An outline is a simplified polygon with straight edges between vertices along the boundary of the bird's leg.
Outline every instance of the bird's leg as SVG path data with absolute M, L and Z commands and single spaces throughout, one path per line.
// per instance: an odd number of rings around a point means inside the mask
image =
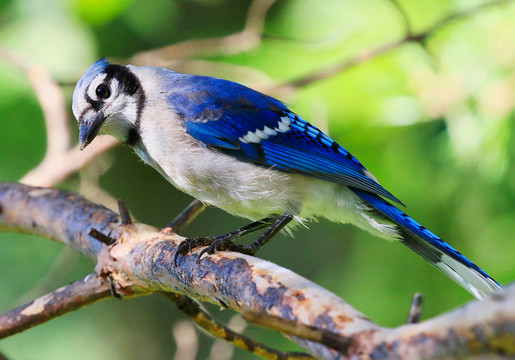
M 289 223 L 293 220 L 293 215 L 288 213 L 284 213 L 257 239 L 252 243 L 243 247 L 251 254 L 254 254 L 271 240 L 272 236 L 273 237 Z
M 179 255 L 183 255 L 192 250 L 194 247 L 207 246 L 212 247 L 209 245 L 228 242 L 234 245 L 232 241 L 249 234 L 260 230 L 270 226 L 276 222 L 279 218 L 276 214 L 257 221 L 231 232 L 216 236 L 198 237 L 188 238 L 180 244 L 174 258 L 174 262 L 175 266 Z M 223 250 L 216 248 L 213 252 L 217 250 Z
M 211 242 L 207 248 L 202 250 L 199 254 L 199 260 L 204 253 L 212 254 L 218 251 L 233 251 L 249 255 L 253 255 L 293 219 L 292 215 L 288 213 L 285 213 L 278 217 L 272 218 L 272 222 L 267 225 L 270 225 L 266 231 L 257 239 L 252 243 L 248 245 L 240 245 L 233 242 L 234 238 L 218 238 Z

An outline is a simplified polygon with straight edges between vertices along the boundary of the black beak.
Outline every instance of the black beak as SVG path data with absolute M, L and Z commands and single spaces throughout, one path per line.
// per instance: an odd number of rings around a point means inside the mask
M 79 121 L 79 139 L 80 151 L 87 147 L 93 140 L 97 135 L 105 119 L 102 113 L 98 113 L 91 121 L 87 121 L 89 120 L 84 118 Z

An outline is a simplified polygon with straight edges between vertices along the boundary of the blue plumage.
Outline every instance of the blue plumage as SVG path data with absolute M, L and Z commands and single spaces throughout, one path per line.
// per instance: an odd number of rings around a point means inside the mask
M 268 167 L 272 167 L 287 172 L 305 175 L 366 190 L 402 204 L 399 200 L 381 186 L 377 182 L 360 162 L 342 147 L 318 129 L 300 118 L 277 100 L 236 83 L 220 79 L 202 76 L 182 75 L 191 77 L 187 82 L 182 79 L 174 83 L 174 91 L 168 98 L 168 102 L 184 121 L 184 125 L 188 133 L 206 145 L 217 148 L 223 152 L 241 160 Z
M 82 75 L 77 84 L 77 87 L 83 88 L 85 85 L 89 85 L 95 78 L 97 76 L 105 70 L 105 69 L 109 64 L 109 63 L 105 61 L 105 58 L 101 58 L 91 65 L 87 71 Z
M 455 249 L 433 233 L 397 208 L 376 195 L 360 190 L 352 189 L 357 195 L 382 215 L 394 222 L 398 225 L 402 236 L 400 239 L 404 244 L 434 265 L 437 265 L 442 262 L 442 256 L 446 255 L 460 264 L 476 273 L 476 276 L 487 280 L 489 286 L 482 287 L 480 291 L 472 287 L 468 287 L 469 291 L 479 297 L 481 292 L 493 287 L 499 286 L 497 282 L 481 269 Z M 460 281 L 464 275 L 454 274 L 460 278 L 454 280 Z
M 277 100 L 230 81 L 200 76 L 182 75 L 188 77 L 184 87 L 176 87 L 167 102 L 177 111 L 184 120 L 184 126 L 189 134 L 206 145 L 214 147 L 227 154 L 241 160 L 291 173 L 301 174 L 345 185 L 382 216 L 398 225 L 401 235 L 400 239 L 404 244 L 462 284 L 472 282 L 474 286 L 463 285 L 472 293 L 477 296 L 499 286 L 491 277 L 452 247 L 397 208 L 380 197 L 384 197 L 403 205 L 401 201 L 383 188 L 360 162 L 346 150 L 325 134 L 293 113 L 282 103 Z M 463 272 L 467 273 L 467 268 L 475 272 L 467 279 L 463 279 Z M 454 262 L 451 268 L 443 262 L 442 256 L 449 256 L 448 262 Z M 455 268 L 464 266 L 464 271 Z
M 73 95 L 73 111 L 79 122 L 81 148 L 86 147 L 100 132 L 110 134 L 134 148 L 139 156 L 178 188 L 204 202 L 221 208 L 231 213 L 257 221 L 237 231 L 214 238 L 194 239 L 180 247 L 176 255 L 189 251 L 191 245 L 210 245 L 205 251 L 212 253 L 217 250 L 230 249 L 253 254 L 292 219 L 323 217 L 333 221 L 352 223 L 382 238 L 400 241 L 476 296 L 480 298 L 499 290 L 500 286 L 487 274 L 461 254 L 385 199 L 402 204 L 398 199 L 380 185 L 375 178 L 355 157 L 329 137 L 291 111 L 280 101 L 236 83 L 204 76 L 181 74 L 162 68 L 125 66 L 109 64 L 102 59 L 91 66 L 79 81 Z M 266 228 L 265 232 L 249 246 L 234 245 L 231 241 L 241 235 Z

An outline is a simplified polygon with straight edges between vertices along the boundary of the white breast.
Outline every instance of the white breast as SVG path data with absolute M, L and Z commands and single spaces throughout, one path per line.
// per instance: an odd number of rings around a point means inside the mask
M 135 146 L 136 153 L 147 163 L 152 166 L 176 187 L 207 204 L 215 206 L 235 215 L 255 220 L 263 218 L 272 214 L 288 212 L 301 218 L 324 217 L 337 222 L 352 223 L 379 236 L 393 239 L 398 235 L 389 222 L 377 218 L 371 214 L 368 207 L 345 185 L 333 183 L 306 176 L 292 174 L 244 162 L 207 147 L 186 133 L 181 121 L 166 104 L 166 94 L 158 91 L 146 91 L 160 84 L 145 84 L 147 103 L 141 117 L 140 132 L 142 143 Z
M 236 215 L 252 219 L 258 219 L 272 214 L 287 211 L 298 213 L 303 200 L 302 193 L 295 190 L 297 186 L 291 183 L 300 179 L 292 179 L 291 175 L 240 161 L 215 150 L 206 147 L 186 133 L 179 119 L 168 109 L 160 109 L 156 106 L 149 106 L 145 110 L 142 118 L 140 132 L 143 144 L 135 146 L 137 154 L 147 163 L 152 166 L 179 189 L 204 202 Z M 162 114 L 167 114 L 165 119 Z

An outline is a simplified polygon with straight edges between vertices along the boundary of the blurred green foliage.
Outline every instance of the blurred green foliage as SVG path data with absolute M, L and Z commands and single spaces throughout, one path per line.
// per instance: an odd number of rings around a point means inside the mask
M 376 175 L 383 185 L 410 206 L 407 212 L 438 234 L 504 284 L 515 278 L 515 168 L 514 164 L 515 44 L 515 4 L 509 3 L 483 9 L 469 18 L 449 22 L 421 43 L 408 43 L 334 76 L 283 94 L 294 111 L 328 132 L 357 157 Z M 69 103 L 74 83 L 91 62 L 104 55 L 121 62 L 139 52 L 183 41 L 228 35 L 244 28 L 249 0 L 112 0 L 3 0 L 0 4 L 0 46 L 17 52 L 28 60 L 43 66 L 62 84 Z M 279 84 L 404 37 L 407 17 L 414 33 L 427 30 L 446 16 L 464 11 L 483 2 L 458 0 L 398 0 L 404 14 L 389 0 L 278 0 L 266 16 L 265 36 L 258 46 L 237 54 L 203 57 L 199 71 L 216 75 L 221 73 L 249 84 L 268 78 Z M 390 244 L 349 226 L 322 222 L 310 224 L 310 230 L 300 229 L 292 237 L 280 236 L 264 249 L 259 255 L 299 273 L 336 293 L 382 326 L 395 326 L 404 322 L 413 292 L 425 294 L 424 319 L 471 300 L 467 293 L 400 244 Z M 156 296 L 125 301 L 108 300 L 85 308 L 0 342 L 0 350 L 13 359 L 133 359 L 170 359 L 177 348 L 171 329 L 185 317 L 162 298 Z M 96 162 L 57 186 L 87 193 L 95 201 L 103 201 L 99 191 L 84 191 L 96 183 L 114 197 L 122 197 L 138 220 L 158 226 L 164 224 L 191 200 L 171 187 L 157 173 L 142 164 L 127 147 L 119 147 L 99 157 Z M 0 311 L 6 310 L 90 273 L 94 264 L 73 256 L 57 244 L 35 237 L 0 233 Z M 46 145 L 42 113 L 26 76 L 0 53 L 0 181 L 17 181 L 42 159 Z M 185 234 L 219 234 L 246 223 L 215 209 L 209 209 Z M 280 349 L 296 349 L 279 335 L 251 327 L 245 333 Z M 213 341 L 199 331 L 198 359 L 208 358 Z M 216 316 L 226 320 L 234 314 L 211 309 Z M 244 359 L 254 357 L 237 349 L 233 358 Z M 70 113 L 71 136 L 76 137 L 76 128 Z

